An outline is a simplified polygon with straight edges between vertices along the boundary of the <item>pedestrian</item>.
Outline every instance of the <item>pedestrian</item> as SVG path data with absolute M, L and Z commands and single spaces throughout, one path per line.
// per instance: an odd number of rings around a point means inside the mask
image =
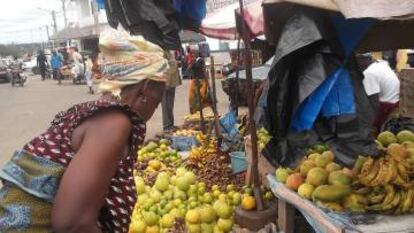
M 373 60 L 371 54 L 367 53 L 364 54 L 357 55 L 358 63 L 363 72 L 364 77 L 363 82 L 364 89 L 370 100 L 376 114 L 374 120 L 373 125 L 378 132 L 383 124 L 396 112 L 398 112 L 400 88 L 400 82 L 397 76 L 386 60 Z
M 16 152 L 0 173 L 0 178 L 3 182 L 3 186 L 0 190 L 0 232 L 66 232 L 127 233 L 137 197 L 133 175 L 137 148 L 144 142 L 146 123 L 152 116 L 161 101 L 165 85 L 164 73 L 168 67 L 168 61 L 163 58 L 163 52 L 161 48 L 149 42 L 128 37 L 128 35 L 111 29 L 111 32 L 101 34 L 100 46 L 105 48 L 106 63 L 102 64 L 104 79 L 99 87 L 103 95 L 100 99 L 75 105 L 66 111 L 57 114 L 51 125 L 44 133 L 28 142 L 22 149 Z M 122 63 L 130 64 L 128 67 L 119 64 Z
M 163 125 L 163 131 L 172 131 L 177 128 L 174 124 L 174 113 L 175 91 L 177 86 L 181 85 L 181 79 L 179 73 L 177 61 L 175 60 L 175 56 L 168 51 L 165 51 L 165 58 L 168 59 L 169 69 L 166 73 L 166 86 L 162 100 L 161 107 L 162 105 Z
M 84 61 L 81 54 L 78 52 L 78 48 L 74 46 L 73 45 L 70 49 L 70 53 L 74 66 L 72 70 L 72 71 L 75 76 L 75 78 L 78 78 L 79 75 L 83 75 L 84 73 Z
M 93 63 L 90 57 L 88 56 L 86 57 L 85 66 L 85 78 L 88 88 L 88 93 L 90 94 L 94 94 L 93 85 L 93 80 L 92 75 L 93 75 L 92 71 L 93 67 Z
M 51 65 L 53 72 L 53 79 L 58 81 L 59 86 L 61 83 L 61 75 L 60 70 L 63 65 L 63 57 L 60 53 L 55 50 L 52 53 L 51 61 Z
M 196 49 L 191 49 L 190 52 L 192 55 L 192 59 L 189 65 L 189 69 L 191 70 L 191 75 L 192 75 L 190 83 L 189 92 L 189 99 L 190 113 L 192 114 L 211 105 L 211 100 L 208 95 L 208 84 L 206 80 L 206 73 L 205 60 L 199 56 L 199 51 Z M 201 102 L 201 107 L 200 105 Z
M 48 63 L 47 59 L 42 49 L 38 51 L 37 62 L 37 66 L 39 69 L 41 76 L 42 81 L 44 81 L 46 79 Z

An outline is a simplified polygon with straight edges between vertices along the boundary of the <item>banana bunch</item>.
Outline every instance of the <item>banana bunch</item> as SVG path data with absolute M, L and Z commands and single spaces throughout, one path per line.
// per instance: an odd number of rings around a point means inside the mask
M 172 136 L 181 136 L 190 137 L 196 135 L 197 135 L 202 132 L 199 131 L 190 129 L 180 129 L 182 130 L 178 130 L 172 134 L 174 135 Z
M 393 184 L 403 188 L 409 188 L 413 186 L 413 184 L 410 180 L 410 176 L 413 172 L 413 167 L 405 160 L 396 161 L 393 157 L 387 155 L 378 159 L 374 159 L 371 157 L 366 158 L 365 162 L 359 163 L 363 158 L 359 158 L 353 170 L 355 172 L 358 174 L 358 182 L 365 186 L 372 187 L 383 186 L 387 184 Z M 356 167 L 360 165 L 360 169 Z
M 353 170 L 353 173 L 356 175 L 354 183 L 354 193 L 365 197 L 367 201 L 364 207 L 365 210 L 372 212 L 390 214 L 402 214 L 414 212 L 414 184 L 411 180 L 413 173 L 413 167 L 407 160 L 393 154 L 388 154 L 377 159 L 370 157 L 364 157 L 360 156 L 355 163 Z
M 184 118 L 185 121 L 200 121 L 200 112 L 198 111 L 192 114 L 186 115 Z M 207 108 L 205 109 L 203 109 L 203 116 L 205 120 L 210 120 L 214 119 L 214 115 L 211 109 Z
M 372 192 L 367 195 L 368 204 L 366 209 L 373 212 L 380 212 L 390 214 L 401 214 L 410 213 L 414 212 L 414 207 L 413 203 L 414 197 L 414 188 L 404 189 L 392 184 L 388 184 L 382 187 L 376 187 Z
M 217 140 L 214 138 L 210 138 L 210 140 L 205 139 L 207 138 L 201 138 L 203 139 L 199 141 L 203 144 L 201 146 L 197 147 L 193 146 L 190 152 L 189 158 L 190 160 L 202 162 L 204 160 L 217 153 Z

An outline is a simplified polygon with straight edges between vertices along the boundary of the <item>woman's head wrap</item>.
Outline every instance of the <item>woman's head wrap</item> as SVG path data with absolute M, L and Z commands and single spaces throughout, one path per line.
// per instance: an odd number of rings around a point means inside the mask
M 158 46 L 150 42 L 139 36 L 130 36 L 126 33 L 112 29 L 102 33 L 99 41 L 100 51 L 102 52 L 101 69 L 103 79 L 99 86 L 99 90 L 102 92 L 110 92 L 115 95 L 119 96 L 123 87 L 136 84 L 144 80 L 151 80 L 165 82 L 164 72 L 168 70 L 168 60 L 164 58 L 162 49 Z

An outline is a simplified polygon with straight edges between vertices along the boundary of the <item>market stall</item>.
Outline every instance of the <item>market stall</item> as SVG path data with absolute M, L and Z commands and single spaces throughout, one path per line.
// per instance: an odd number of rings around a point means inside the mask
M 148 232 L 257 232 L 262 230 L 294 232 L 296 209 L 300 211 L 316 232 L 375 232 L 379 229 L 389 232 L 411 232 L 413 227 L 407 220 L 414 209 L 414 192 L 412 187 L 414 134 L 410 131 L 386 132 L 378 137 L 377 143 L 369 136 L 367 99 L 358 81 L 351 55 L 354 51 L 365 51 L 408 46 L 408 39 L 394 40 L 394 35 L 376 40 L 372 38 L 412 26 L 411 14 L 393 19 L 406 11 L 396 10 L 383 15 L 377 15 L 377 11 L 365 11 L 367 15 L 358 15 L 345 3 L 305 1 L 264 1 L 264 23 L 267 39 L 277 46 L 274 59 L 264 66 L 252 70 L 251 41 L 261 27 L 245 19 L 252 16 L 241 0 L 238 16 L 243 19 L 236 29 L 243 38 L 245 52 L 237 58 L 244 57 L 245 71 L 236 74 L 234 79 L 245 78 L 246 100 L 249 112 L 246 119 L 238 121 L 237 114 L 227 113 L 219 122 L 217 109 L 213 105 L 210 112 L 200 111 L 187 117 L 187 124 L 169 135 L 160 135 L 159 139 L 148 143 L 137 151 L 137 162 L 134 173 L 138 197 L 129 231 L 133 233 Z M 267 124 L 265 129 L 257 130 L 255 121 L 254 78 L 266 76 L 269 81 L 269 90 L 264 92 Z M 166 49 L 176 49 L 179 41 L 177 26 L 171 20 L 174 30 L 144 35 Z M 183 1 L 173 7 L 185 16 L 193 16 L 198 24 L 205 12 L 201 9 L 195 17 Z M 241 140 L 246 132 L 250 134 L 247 138 L 244 152 L 234 141 Z M 170 19 L 174 14 L 164 10 L 165 18 Z M 167 28 L 155 24 L 161 32 Z M 124 19 L 120 17 L 120 23 L 125 24 Z M 409 41 L 414 34 L 408 33 Z M 212 71 L 215 63 L 213 59 L 211 65 Z M 127 25 L 135 32 L 133 25 Z M 144 21 L 152 21 L 144 16 Z M 201 2 L 195 1 L 193 7 Z M 321 121 L 325 117 L 330 121 Z
M 363 88 L 357 82 L 362 78 L 358 74 L 352 55 L 355 51 L 371 51 L 412 47 L 413 35 L 409 32 L 405 38 L 397 38 L 402 32 L 413 26 L 412 7 L 407 5 L 407 1 L 402 1 L 398 4 L 381 1 L 371 1 L 369 5 L 358 5 L 358 9 L 354 9 L 351 1 L 264 1 L 263 7 L 266 36 L 269 41 L 277 46 L 275 60 L 269 74 L 270 85 L 266 108 L 268 129 L 273 138 L 262 151 L 264 157 L 277 168 L 276 177 L 268 171 L 261 171 L 262 178 L 268 172 L 267 181 L 278 200 L 278 228 L 284 232 L 294 232 L 295 226 L 293 222 L 296 209 L 300 211 L 316 232 L 412 232 L 412 226 L 409 222 L 412 205 L 411 183 L 411 176 L 404 173 L 412 168 L 410 164 L 412 153 L 411 144 L 414 139 L 411 131 L 401 131 L 408 128 L 401 127 L 393 132 L 385 132 L 379 136 L 376 145 L 369 131 L 369 123 L 373 113 L 369 110 Z M 361 162 L 359 155 L 364 155 L 369 162 Z M 401 134 L 411 135 L 407 141 L 401 138 Z M 397 158 L 393 157 L 396 147 L 399 151 Z M 388 193 L 393 193 L 393 198 L 386 198 Z M 323 57 L 329 52 L 332 57 Z M 398 162 L 400 171 L 394 166 Z M 374 172 L 370 166 L 374 163 Z M 322 61 L 326 66 L 320 66 Z M 402 181 L 399 176 L 405 177 Z

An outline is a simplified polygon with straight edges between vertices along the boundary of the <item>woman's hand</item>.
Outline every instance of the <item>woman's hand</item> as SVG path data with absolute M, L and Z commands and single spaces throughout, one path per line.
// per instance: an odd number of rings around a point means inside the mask
M 63 175 L 55 200 L 51 216 L 53 232 L 62 233 L 96 233 L 101 232 L 97 225 L 100 210 L 102 207 L 112 179 L 115 174 L 123 150 L 128 143 L 130 132 L 132 127 L 129 119 L 125 114 L 118 112 L 110 112 L 92 118 L 81 124 L 86 124 L 86 126 L 80 146 Z

